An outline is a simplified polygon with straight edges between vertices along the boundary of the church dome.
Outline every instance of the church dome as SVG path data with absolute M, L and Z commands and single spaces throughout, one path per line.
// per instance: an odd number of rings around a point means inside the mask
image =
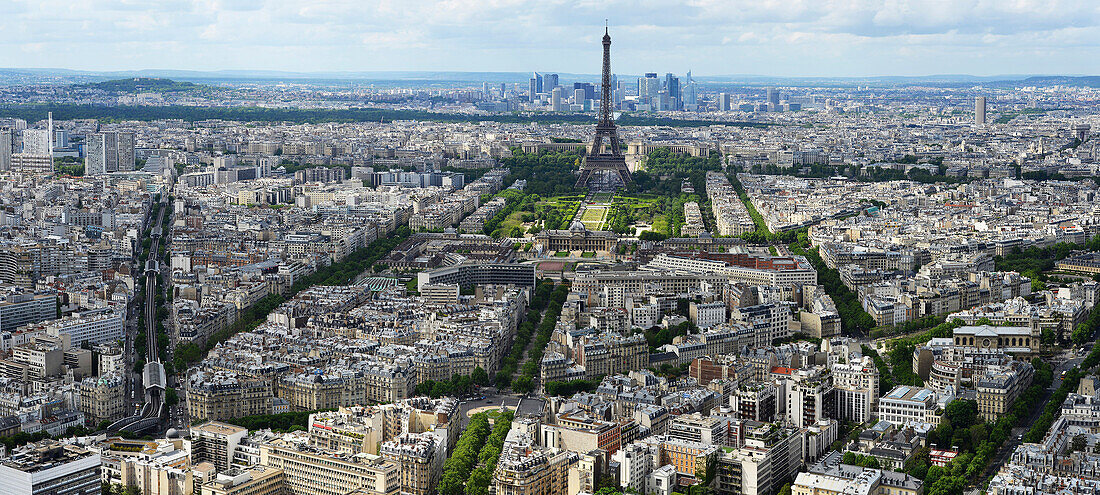
M 575 221 L 570 225 L 569 230 L 573 232 L 582 232 L 588 230 L 581 221 Z

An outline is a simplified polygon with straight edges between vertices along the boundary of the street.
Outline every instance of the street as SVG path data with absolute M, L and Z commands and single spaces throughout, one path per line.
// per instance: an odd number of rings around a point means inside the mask
M 1062 384 L 1062 373 L 1076 367 L 1083 361 L 1084 357 L 1074 354 L 1071 358 L 1063 360 L 1067 355 L 1063 354 L 1056 357 L 1050 362 L 1060 361 L 1054 368 L 1053 379 L 1049 387 L 1045 390 L 1038 406 L 1034 408 L 1029 417 L 1021 424 L 1026 425 L 1013 428 L 1010 436 L 995 454 L 983 473 L 979 478 L 981 482 L 978 487 L 985 486 L 989 481 L 1011 457 L 1016 448 L 1023 442 L 1021 438 L 1040 417 L 1052 395 Z M 973 493 L 977 493 L 976 488 Z

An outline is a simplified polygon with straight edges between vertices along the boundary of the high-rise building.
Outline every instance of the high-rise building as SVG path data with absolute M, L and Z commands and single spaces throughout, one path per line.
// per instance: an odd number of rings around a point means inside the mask
M 586 83 L 576 82 L 573 86 L 574 90 L 583 90 L 584 94 L 583 99 L 595 99 L 596 91 L 594 85 L 590 83 Z
M 666 73 L 664 88 L 668 91 L 670 101 L 682 102 L 682 93 L 679 78 L 671 73 Z M 679 105 L 670 105 L 670 110 L 680 110 Z
M 10 170 L 11 166 L 11 161 L 15 146 L 14 143 L 15 132 L 10 129 L 2 128 L 0 131 L 0 171 Z
M 562 111 L 562 92 L 560 87 L 554 87 L 551 91 L 551 105 L 552 111 L 557 112 Z
M 23 153 L 34 155 L 50 155 L 50 131 L 47 129 L 28 129 L 23 132 Z
M 729 111 L 731 108 L 731 99 L 729 93 L 720 93 L 718 97 L 718 110 L 723 111 Z
M 86 140 L 85 149 L 85 175 L 94 175 L 123 171 L 132 171 L 135 165 L 134 152 L 134 137 L 133 133 L 115 132 L 102 132 L 89 135 Z
M 646 73 L 643 78 L 640 78 L 638 83 L 639 89 L 639 99 L 647 103 L 656 98 L 660 90 L 660 83 L 656 73 Z
M 547 74 L 543 76 L 543 92 L 549 92 L 559 86 L 559 79 L 558 74 Z
M 53 137 L 54 137 L 52 145 L 54 149 L 63 148 L 68 148 L 70 144 L 70 132 L 66 130 L 60 129 L 55 129 L 53 132 Z
M 780 97 L 778 91 L 773 87 L 769 87 L 766 91 L 766 97 L 767 103 L 775 105 L 779 105 Z
M 698 103 L 698 86 L 693 82 L 689 82 L 684 86 L 683 93 L 683 99 L 682 104 L 685 110 L 696 110 Z
M 583 89 L 574 89 L 574 103 L 578 105 L 584 105 L 585 99 L 586 101 L 585 93 Z
M 533 103 L 537 99 L 538 89 L 538 80 L 535 76 L 529 79 L 529 89 L 528 100 Z
M 974 112 L 975 124 L 980 125 L 986 124 L 986 108 L 987 102 L 986 97 L 982 96 L 975 97 L 975 105 Z

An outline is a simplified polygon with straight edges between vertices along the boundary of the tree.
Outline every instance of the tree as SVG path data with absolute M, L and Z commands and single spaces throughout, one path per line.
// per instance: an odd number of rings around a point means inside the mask
M 1074 436 L 1069 447 L 1069 452 L 1087 452 L 1087 437 L 1083 434 L 1079 434 Z
M 529 393 L 532 389 L 532 377 L 526 375 L 522 375 L 513 379 L 511 385 L 513 390 L 520 393 Z
M 945 412 L 945 416 L 950 422 L 951 426 L 957 430 L 966 429 L 977 423 L 978 419 L 978 410 L 976 401 L 970 400 L 954 400 L 947 405 Z
M 477 365 L 471 374 L 471 380 L 476 384 L 480 386 L 484 386 L 489 384 L 489 378 L 485 370 Z

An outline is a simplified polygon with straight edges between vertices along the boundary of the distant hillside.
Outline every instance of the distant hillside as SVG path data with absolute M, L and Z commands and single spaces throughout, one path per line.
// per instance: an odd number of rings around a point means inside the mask
M 121 79 L 92 83 L 80 84 L 79 87 L 98 89 L 105 91 L 123 93 L 169 93 L 188 92 L 209 89 L 209 86 L 182 81 L 176 81 L 164 78 L 137 77 L 133 78 Z
M 985 84 L 987 86 L 1009 88 L 1025 86 L 1045 87 L 1054 86 L 1070 86 L 1081 87 L 1100 88 L 1100 76 L 1069 76 L 1050 75 L 1046 76 L 1033 76 L 1017 80 L 1004 80 L 996 81 Z
M 1100 76 L 1035 76 L 1024 79 L 1021 83 L 1026 85 L 1041 86 L 1045 86 L 1060 85 L 1067 86 L 1100 87 Z

